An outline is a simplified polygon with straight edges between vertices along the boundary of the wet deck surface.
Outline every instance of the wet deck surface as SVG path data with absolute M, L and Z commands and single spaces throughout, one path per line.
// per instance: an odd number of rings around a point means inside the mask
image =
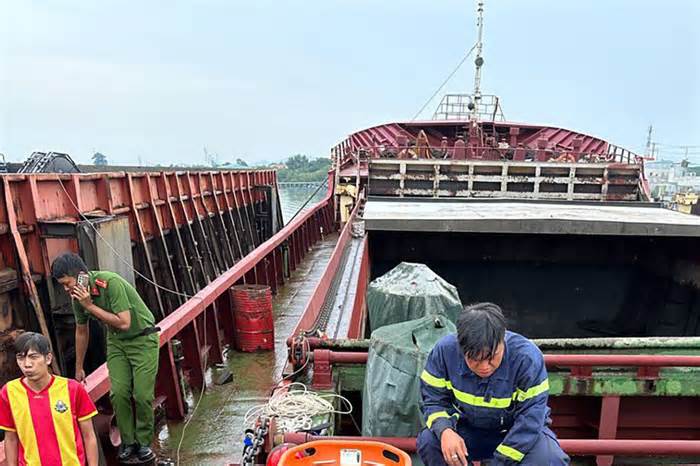
M 227 363 L 233 375 L 233 381 L 225 385 L 218 386 L 211 383 L 186 431 L 180 451 L 179 465 L 214 466 L 240 462 L 243 432 L 247 427 L 243 422 L 246 412 L 252 407 L 266 402 L 270 387 L 280 379 L 287 355 L 286 339 L 293 330 L 322 274 L 338 238 L 335 234 L 315 245 L 285 285 L 273 299 L 275 321 L 275 353 L 241 353 L 232 351 L 228 354 Z M 157 450 L 160 458 L 175 461 L 184 423 L 168 423 L 158 433 Z M 191 407 L 198 399 L 199 392 L 187 400 Z

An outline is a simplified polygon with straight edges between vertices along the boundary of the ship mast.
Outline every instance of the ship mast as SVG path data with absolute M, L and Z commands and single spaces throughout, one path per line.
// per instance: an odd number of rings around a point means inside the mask
M 476 0 L 477 10 L 476 8 L 477 41 L 469 50 L 462 60 L 416 115 L 415 119 L 432 99 L 475 51 L 476 55 L 474 60 L 475 68 L 474 80 L 472 93 L 448 94 L 444 96 L 433 115 L 432 120 L 468 120 L 474 122 L 483 120 L 496 121 L 505 121 L 498 96 L 481 93 L 481 69 L 484 63 L 483 52 L 484 0 Z
M 483 0 L 479 0 L 477 4 L 477 20 L 478 36 L 476 46 L 475 70 L 474 85 L 474 89 L 472 97 L 473 101 L 470 109 L 471 111 L 471 119 L 476 120 L 478 119 L 478 109 L 481 98 L 480 84 L 481 82 L 481 68 L 484 62 L 482 55 L 483 43 Z

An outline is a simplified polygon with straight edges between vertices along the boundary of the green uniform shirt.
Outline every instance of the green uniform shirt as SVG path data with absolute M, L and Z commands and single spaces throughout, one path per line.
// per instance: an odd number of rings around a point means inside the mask
M 131 317 L 131 324 L 128 331 L 121 331 L 107 324 L 107 342 L 111 339 L 127 340 L 136 337 L 145 329 L 154 326 L 154 316 L 142 299 L 135 288 L 128 282 L 116 273 L 107 271 L 89 271 L 89 290 L 92 302 L 104 310 L 116 314 L 129 309 Z M 77 324 L 86 324 L 89 318 L 95 318 L 81 306 L 77 300 L 73 300 L 73 309 Z

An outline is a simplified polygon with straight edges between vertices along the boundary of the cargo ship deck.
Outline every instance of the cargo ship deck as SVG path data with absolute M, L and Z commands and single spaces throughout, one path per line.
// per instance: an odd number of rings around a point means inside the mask
M 273 300 L 275 327 L 275 352 L 245 353 L 229 350 L 225 362 L 233 377 L 230 383 L 219 385 L 209 382 L 207 390 L 197 410 L 192 414 L 193 407 L 199 398 L 199 392 L 187 398 L 191 413 L 194 417 L 188 426 L 180 450 L 179 463 L 193 466 L 236 463 L 240 460 L 244 431 L 244 418 L 247 411 L 252 407 L 266 402 L 272 386 L 281 378 L 282 370 L 287 360 L 287 339 L 306 306 L 325 269 L 337 239 L 337 234 L 332 234 L 315 244 L 312 250 L 294 272 L 287 283 L 279 289 Z M 159 455 L 162 459 L 169 458 L 175 462 L 177 458 L 177 449 L 185 422 L 170 422 L 160 427 L 157 443 Z M 212 375 L 211 370 L 207 377 L 210 381 Z

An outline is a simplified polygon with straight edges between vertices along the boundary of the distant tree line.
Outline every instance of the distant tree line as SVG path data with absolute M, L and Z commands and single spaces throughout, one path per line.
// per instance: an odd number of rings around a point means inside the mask
M 331 162 L 330 158 L 317 158 L 311 159 L 302 154 L 297 154 L 290 157 L 284 162 L 285 168 L 278 169 L 278 181 L 285 182 L 299 181 L 304 182 L 322 181 L 327 177 L 327 173 L 331 166 Z
M 281 163 L 274 163 L 267 165 L 267 167 L 276 169 L 278 173 L 278 180 L 282 182 L 320 182 L 326 179 L 329 170 L 331 166 L 331 162 L 330 158 L 310 158 L 306 155 L 302 154 L 296 154 L 291 156 Z M 265 165 L 254 164 L 250 165 L 241 157 L 236 158 L 234 162 L 227 162 L 219 163 L 217 154 L 208 152 L 205 147 L 205 163 L 185 164 L 175 164 L 181 167 L 204 168 L 209 167 L 223 169 L 260 168 L 265 168 Z M 105 166 L 109 164 L 107 156 L 100 152 L 95 151 L 92 157 L 93 165 L 101 165 Z M 167 166 L 156 163 L 155 167 Z M 175 166 L 170 163 L 170 167 Z

